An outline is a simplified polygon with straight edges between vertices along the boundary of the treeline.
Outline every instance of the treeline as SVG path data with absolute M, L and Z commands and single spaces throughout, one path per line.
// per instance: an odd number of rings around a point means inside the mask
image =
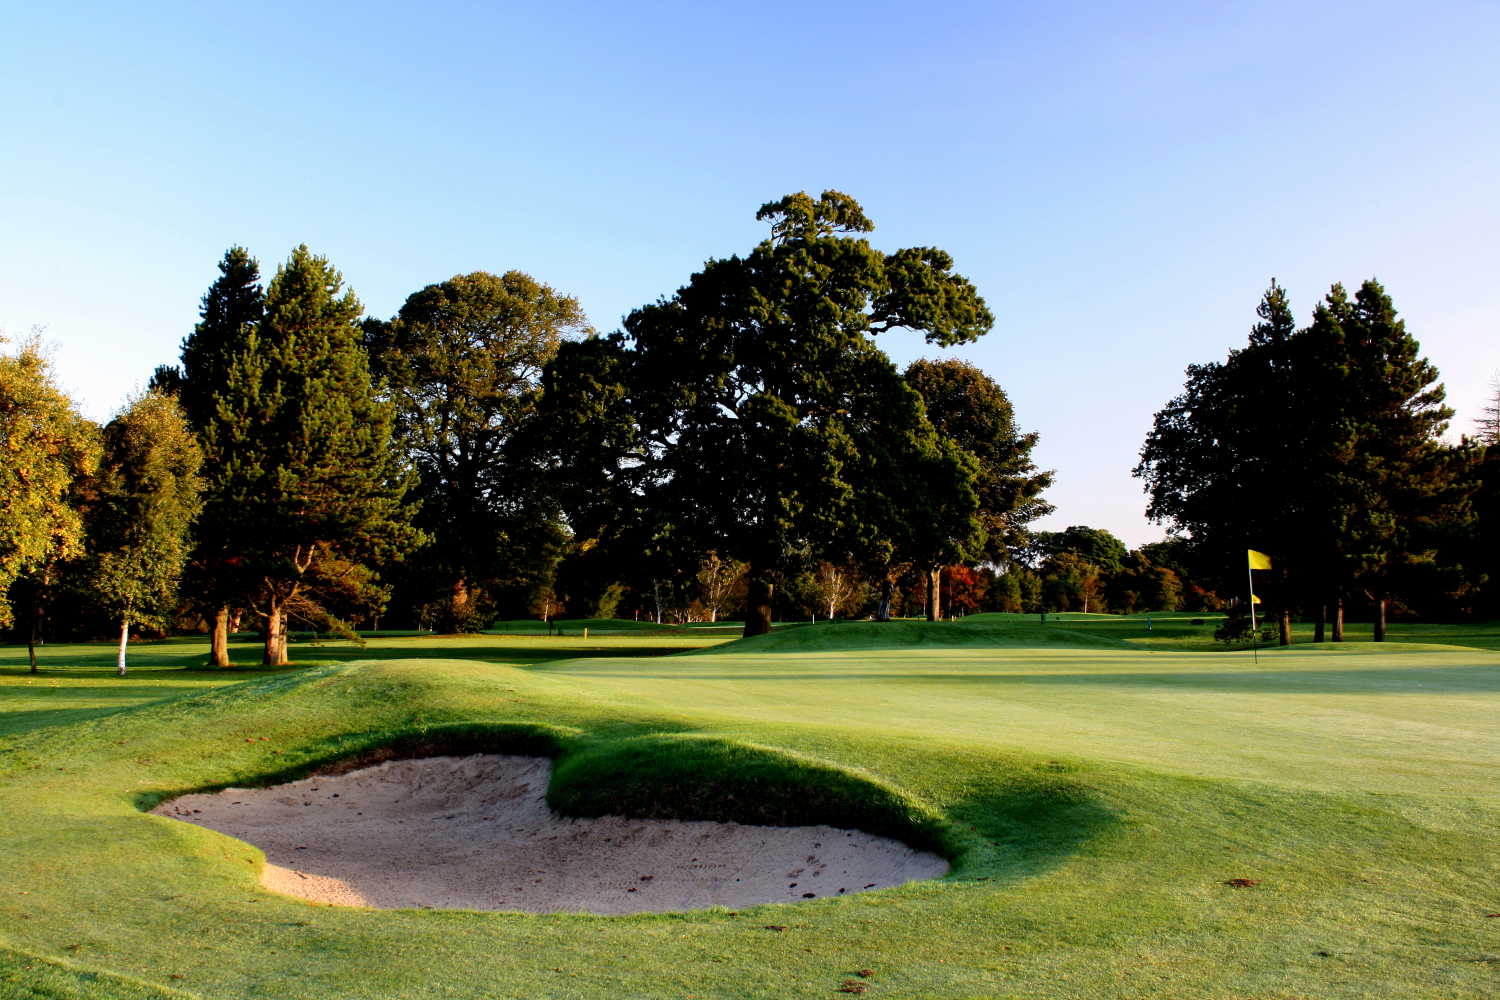
M 1500 413 L 1492 405 L 1474 437 L 1444 438 L 1452 416 L 1436 368 L 1424 358 L 1382 285 L 1369 279 L 1352 295 L 1336 283 L 1303 328 L 1296 324 L 1287 293 L 1275 281 L 1265 293 L 1247 343 L 1220 362 L 1191 366 L 1183 392 L 1157 414 L 1134 474 L 1144 480 L 1150 499 L 1148 515 L 1173 530 L 1185 562 L 1197 566 L 1207 585 L 1227 594 L 1248 594 L 1247 549 L 1271 556 L 1271 570 L 1257 573 L 1256 593 L 1283 643 L 1289 642 L 1293 617 L 1314 621 L 1316 640 L 1341 640 L 1347 610 L 1370 617 L 1379 641 L 1392 611 L 1434 620 L 1500 612 L 1500 518 Z
M 748 634 L 810 606 L 838 614 L 869 605 L 876 618 L 912 610 L 914 586 L 929 617 L 943 616 L 944 567 L 957 567 L 946 590 L 957 611 L 969 606 L 971 567 L 1007 563 L 1030 541 L 1027 524 L 1050 509 L 1040 496 L 1052 479 L 1030 461 L 1036 437 L 1018 430 L 1005 392 L 982 372 L 958 361 L 921 361 L 899 372 L 874 342 L 879 332 L 904 327 L 941 346 L 969 342 L 991 329 L 992 313 L 945 252 L 928 246 L 882 254 L 863 237 L 873 226 L 850 197 L 793 195 L 761 207 L 772 234 L 743 257 L 711 260 L 677 292 L 632 312 L 613 335 L 595 335 L 576 300 L 521 273 L 461 275 L 415 292 L 390 320 L 370 318 L 331 263 L 300 246 L 263 285 L 258 263 L 244 247 L 226 252 L 177 364 L 158 367 L 149 388 L 104 429 L 85 422 L 60 392 L 34 342 L 0 359 L 7 506 L 0 513 L 0 621 L 29 639 L 119 629 L 122 661 L 130 628 L 209 628 L 213 663 L 227 664 L 231 629 L 258 629 L 268 665 L 286 663 L 289 628 L 342 632 L 378 624 L 461 632 L 517 615 L 744 616 Z

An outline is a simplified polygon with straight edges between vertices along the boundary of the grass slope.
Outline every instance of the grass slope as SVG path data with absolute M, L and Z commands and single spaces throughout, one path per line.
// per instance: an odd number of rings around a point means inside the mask
M 857 623 L 794 628 L 682 656 L 651 655 L 717 640 L 711 636 L 389 638 L 297 650 L 316 665 L 276 672 L 183 670 L 203 649 L 176 642 L 138 649 L 131 677 L 117 682 L 93 647 L 49 647 L 43 675 L 26 675 L 20 651 L 0 652 L 0 997 L 819 997 L 857 981 L 873 997 L 1481 998 L 1500 992 L 1500 825 L 1497 629 L 1396 632 L 1397 643 L 1239 652 L 1192 651 L 1202 638 L 1189 618 L 1119 618 L 976 616 L 960 624 Z M 414 751 L 447 740 L 558 753 L 552 801 L 575 812 L 726 815 L 755 802 L 763 820 L 835 815 L 940 845 L 956 862 L 949 880 L 806 904 L 619 918 L 331 908 L 272 896 L 256 885 L 259 851 L 224 836 L 142 813 L 141 807 L 185 789 L 258 781 L 364 753 L 399 736 Z

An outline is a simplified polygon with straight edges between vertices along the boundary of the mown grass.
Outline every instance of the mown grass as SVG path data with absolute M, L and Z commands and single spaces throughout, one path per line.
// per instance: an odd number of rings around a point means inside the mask
M 1495 997 L 1500 986 L 1500 801 L 1494 778 L 1500 759 L 1500 666 L 1494 628 L 1395 633 L 1400 643 L 1242 652 L 1191 651 L 1193 626 L 1129 620 L 977 616 L 962 622 L 812 625 L 682 656 L 637 656 L 719 640 L 702 636 L 392 638 L 295 650 L 319 663 L 280 672 L 184 670 L 203 648 L 173 643 L 137 649 L 131 676 L 116 681 L 88 647 L 51 649 L 40 678 L 25 675 L 21 651 L 0 659 L 0 997 L 832 997 L 850 979 L 885 997 Z M 763 820 L 835 815 L 937 844 L 956 864 L 948 880 L 796 905 L 614 918 L 430 911 L 364 911 L 306 904 L 259 890 L 256 849 L 212 832 L 141 813 L 141 807 L 182 789 L 261 781 L 371 754 L 395 740 L 420 753 L 456 740 L 465 747 L 522 746 L 559 756 L 551 799 L 576 812 L 729 815 L 744 807 Z

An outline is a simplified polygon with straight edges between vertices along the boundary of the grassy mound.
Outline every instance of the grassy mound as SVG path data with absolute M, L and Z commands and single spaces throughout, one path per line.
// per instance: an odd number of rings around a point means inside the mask
M 676 733 L 600 743 L 563 759 L 556 769 L 547 801 L 564 814 L 582 816 L 622 815 L 664 819 L 708 819 L 769 826 L 825 825 L 889 836 L 915 846 L 954 855 L 954 845 L 942 817 L 904 792 L 854 771 L 771 748 L 700 735 Z

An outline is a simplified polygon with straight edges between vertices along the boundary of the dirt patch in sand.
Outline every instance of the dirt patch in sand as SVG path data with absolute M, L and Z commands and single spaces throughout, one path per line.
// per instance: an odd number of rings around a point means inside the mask
M 268 858 L 260 881 L 272 891 L 328 903 L 379 908 L 442 908 L 621 914 L 802 901 L 941 877 L 949 871 L 946 860 L 888 838 L 825 826 L 769 827 L 702 821 L 567 818 L 554 813 L 544 802 L 552 767 L 547 758 L 481 755 L 393 761 L 339 775 L 324 775 L 264 789 L 233 788 L 184 796 L 160 804 L 153 812 L 213 829 L 258 846 Z

